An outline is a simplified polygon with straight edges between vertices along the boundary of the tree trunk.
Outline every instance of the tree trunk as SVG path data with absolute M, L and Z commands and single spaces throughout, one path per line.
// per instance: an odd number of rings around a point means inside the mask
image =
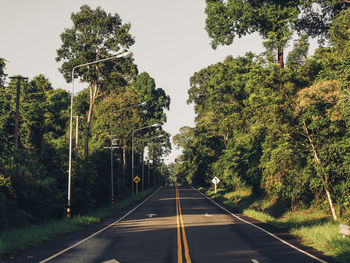
M 126 166 L 127 168 L 126 163 L 126 146 L 124 146 L 123 149 L 123 179 L 125 183 L 126 180 Z
M 144 178 L 145 180 L 144 175 L 144 145 L 142 149 L 141 160 L 142 165 L 141 170 L 141 178 L 142 188 L 141 188 L 143 193 L 144 189 Z
M 89 109 L 86 124 L 85 136 L 84 153 L 84 157 L 85 159 L 88 158 L 89 152 L 89 136 L 91 121 L 93 109 L 93 105 L 90 100 L 90 102 Z
M 280 69 L 284 68 L 284 54 L 283 47 L 280 47 L 279 45 L 278 50 L 278 61 L 279 67 Z
M 337 217 L 334 205 L 329 191 L 328 178 L 326 173 L 318 156 L 318 154 L 312 140 L 310 135 L 305 121 L 303 121 L 303 128 L 310 143 L 314 155 L 314 159 L 316 163 L 320 168 L 323 174 L 321 177 L 323 183 L 327 198 L 331 211 L 334 221 L 337 221 Z
M 335 208 L 329 191 L 328 178 L 328 177 L 318 156 L 317 152 L 310 135 L 305 121 L 303 121 L 303 129 L 307 138 L 308 138 L 314 157 L 315 162 L 320 168 L 323 174 L 321 177 L 322 183 L 323 181 L 324 188 L 327 198 L 331 211 L 334 220 L 337 221 L 337 218 Z M 284 58 L 283 47 L 278 47 L 278 59 L 279 67 L 280 69 L 284 68 Z M 295 104 L 284 91 L 283 86 L 282 80 L 280 80 L 280 89 L 289 102 L 293 108 L 297 108 Z
M 99 85 L 90 83 L 89 86 L 90 96 L 89 105 L 89 109 L 86 123 L 85 140 L 84 156 L 85 160 L 88 156 L 89 154 L 89 135 L 91 122 L 93 111 L 95 101 L 98 95 L 98 86 Z

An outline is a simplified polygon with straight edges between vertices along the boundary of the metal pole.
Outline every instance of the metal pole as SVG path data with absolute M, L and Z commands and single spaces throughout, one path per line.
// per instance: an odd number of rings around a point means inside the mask
M 67 201 L 68 205 L 67 210 L 67 218 L 71 217 L 70 211 L 71 213 L 71 175 L 72 163 L 71 165 L 72 159 L 72 130 L 73 110 L 73 106 L 74 86 L 74 73 L 75 69 L 81 67 L 106 61 L 113 59 L 122 58 L 128 58 L 132 56 L 132 52 L 124 52 L 124 53 L 103 59 L 98 60 L 78 65 L 72 68 L 72 73 L 71 77 L 72 81 L 71 100 L 70 111 L 70 121 L 69 152 L 69 159 L 68 170 L 69 168 L 68 175 L 68 186 Z
M 148 190 L 150 187 L 150 164 L 147 164 L 148 179 Z
M 70 124 L 69 143 L 69 165 L 68 170 L 69 168 L 68 175 L 68 191 L 67 196 L 68 194 L 67 200 L 68 198 L 67 211 L 67 218 L 70 218 L 71 216 L 71 174 L 72 150 L 72 132 L 73 112 L 73 106 L 74 86 L 74 72 L 76 67 L 73 67 L 72 72 L 72 85 L 71 96 L 70 115 Z
M 114 204 L 114 182 L 113 178 L 114 180 L 113 175 L 113 150 L 115 149 L 111 148 L 111 203 Z
M 113 148 L 111 148 L 111 203 L 114 204 L 114 187 L 113 183 L 114 185 L 113 178 Z M 110 133 L 111 143 L 111 147 L 113 147 L 112 139 L 113 141 L 112 134 L 112 112 L 110 115 Z
M 144 190 L 144 145 L 143 143 L 142 154 L 142 193 Z
M 143 102 L 141 103 L 127 107 L 125 107 L 116 111 L 112 111 L 110 115 L 110 129 L 111 143 L 112 146 L 112 130 L 113 130 L 112 128 L 113 124 L 112 126 L 113 119 L 112 121 L 113 113 L 117 113 L 125 110 L 131 109 L 137 107 L 146 105 L 146 102 Z M 132 194 L 133 192 L 133 180 L 134 176 L 133 175 L 133 170 L 132 173 Z M 133 155 L 133 153 L 131 154 Z M 133 156 L 132 157 L 133 160 Z
M 77 150 L 78 147 L 78 135 L 79 121 L 79 116 L 78 115 L 74 117 L 76 117 L 76 131 L 75 146 Z
M 132 182 L 132 196 L 134 193 L 134 183 L 133 185 L 134 179 L 134 132 L 145 129 L 153 127 L 158 127 L 162 125 L 158 123 L 159 124 L 154 124 L 152 125 L 139 128 L 132 131 L 132 179 L 131 177 L 132 181 L 131 184 Z
M 138 194 L 138 183 L 136 183 L 136 194 Z
M 134 178 L 134 131 L 136 130 L 132 131 L 132 176 L 131 180 L 132 188 L 132 196 L 134 193 L 134 180 L 133 182 Z

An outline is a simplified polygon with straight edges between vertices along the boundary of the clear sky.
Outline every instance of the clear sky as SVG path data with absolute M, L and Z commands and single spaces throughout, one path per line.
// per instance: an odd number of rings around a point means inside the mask
M 249 51 L 260 54 L 263 50 L 261 38 L 256 34 L 240 39 L 236 39 L 232 45 L 214 50 L 210 47 L 210 40 L 205 29 L 205 0 L 89 0 L 85 1 L 77 0 L 0 0 L 1 5 L 0 14 L 0 57 L 5 58 L 7 62 L 6 72 L 9 76 L 14 75 L 21 75 L 31 78 L 39 74 L 44 74 L 51 82 L 54 88 L 70 89 L 70 85 L 64 79 L 58 70 L 60 64 L 55 61 L 56 51 L 61 45 L 60 35 L 64 29 L 72 26 L 70 16 L 72 12 L 77 12 L 84 3 L 93 8 L 100 6 L 108 13 L 118 13 L 124 22 L 131 22 L 131 34 L 135 37 L 136 44 L 130 49 L 134 54 L 134 58 L 140 72 L 146 71 L 155 79 L 157 86 L 164 89 L 171 98 L 170 110 L 167 114 L 168 120 L 163 129 L 174 135 L 178 133 L 180 126 L 194 126 L 194 116 L 193 106 L 186 103 L 190 77 L 196 72 L 205 67 L 223 60 L 229 55 L 237 56 L 242 55 Z M 167 158 L 167 162 L 172 161 L 180 152 L 174 149 L 171 155 Z

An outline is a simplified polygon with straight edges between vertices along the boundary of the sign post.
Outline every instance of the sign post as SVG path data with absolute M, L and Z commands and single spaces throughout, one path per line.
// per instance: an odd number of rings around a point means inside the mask
M 217 192 L 217 185 L 220 181 L 220 179 L 215 176 L 212 180 L 213 184 L 214 182 L 215 188 L 215 195 Z
M 138 183 L 142 180 L 137 176 L 135 176 L 134 179 L 133 179 L 136 184 L 136 194 L 138 194 Z

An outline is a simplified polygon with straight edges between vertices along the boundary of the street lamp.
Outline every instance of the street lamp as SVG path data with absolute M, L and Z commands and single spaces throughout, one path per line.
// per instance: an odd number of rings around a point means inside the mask
M 67 218 L 70 218 L 71 214 L 71 180 L 72 152 L 72 132 L 73 112 L 73 106 L 74 86 L 74 73 L 75 69 L 97 63 L 103 62 L 114 59 L 123 58 L 129 58 L 133 55 L 132 52 L 123 52 L 123 53 L 110 57 L 78 65 L 74 67 L 73 66 L 71 78 L 72 82 L 71 98 L 70 113 L 70 127 L 69 148 L 69 165 L 68 170 L 69 168 L 68 175 L 68 198 L 67 196 L 68 201 L 67 214 Z
M 114 204 L 114 189 L 113 170 L 113 150 L 119 147 L 114 144 L 116 143 L 113 143 L 112 126 L 112 117 L 113 113 L 116 113 L 130 109 L 146 105 L 146 102 L 143 102 L 141 103 L 127 107 L 114 111 L 111 112 L 110 119 L 110 129 L 111 143 L 111 147 L 106 147 L 104 148 L 111 149 L 111 203 Z
M 111 112 L 110 117 L 110 126 L 111 136 L 112 134 L 112 118 L 113 114 L 126 110 L 138 107 L 143 106 L 147 104 L 146 102 L 142 102 L 142 103 L 137 104 L 122 108 L 118 110 L 114 111 Z
M 132 131 L 132 176 L 131 180 L 132 178 L 131 184 L 132 182 L 132 195 L 134 192 L 134 134 L 137 130 L 138 131 L 145 129 L 154 127 L 158 127 L 162 125 L 158 123 L 159 124 L 154 124 L 152 125 L 139 128 Z M 138 188 L 136 188 L 136 189 L 138 193 Z
M 142 183 L 142 193 L 144 190 L 144 145 L 145 141 L 152 141 L 154 139 L 160 138 L 165 136 L 164 134 L 162 135 L 156 136 L 149 138 L 145 139 L 143 144 L 142 151 L 142 175 L 141 179 Z M 148 182 L 148 186 L 149 188 L 149 184 Z M 149 177 L 148 180 L 149 182 Z
M 111 154 L 110 152 L 111 156 L 111 203 L 114 204 L 114 192 L 113 183 L 114 185 L 113 178 L 113 150 L 119 148 L 119 147 L 113 140 L 113 138 L 111 138 L 111 146 L 107 147 L 103 147 L 106 149 L 111 149 Z

